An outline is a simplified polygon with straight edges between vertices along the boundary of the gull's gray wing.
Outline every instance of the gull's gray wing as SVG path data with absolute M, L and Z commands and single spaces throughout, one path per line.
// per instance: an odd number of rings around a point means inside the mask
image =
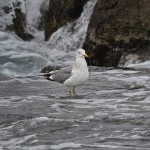
M 51 76 L 50 79 L 54 80 L 55 81 L 60 83 L 64 83 L 67 79 L 71 77 L 71 75 L 72 67 L 70 66 L 68 67 L 63 68 L 60 70 L 54 71 Z

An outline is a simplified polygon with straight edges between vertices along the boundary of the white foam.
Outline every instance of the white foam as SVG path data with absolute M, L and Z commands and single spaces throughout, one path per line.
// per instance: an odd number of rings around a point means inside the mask
M 115 70 L 108 70 L 103 73 L 112 74 L 134 74 L 139 72 L 140 71 L 127 70 L 117 69 L 113 69 Z
M 133 94 L 133 92 L 124 93 L 121 95 L 130 97 L 137 96 L 145 95 L 150 92 L 146 91 L 145 91 L 141 90 L 143 91 L 139 91 L 135 92 L 135 90 Z
M 150 77 L 145 75 L 146 76 L 133 76 L 124 78 L 122 77 L 117 77 L 113 76 L 108 78 L 108 80 L 113 81 L 118 81 L 116 80 L 120 81 L 118 80 L 123 81 L 130 83 L 136 83 L 140 85 L 145 85 L 148 83 L 146 82 L 150 80 Z
M 50 119 L 47 117 L 40 117 L 32 119 L 37 122 L 49 121 L 48 120 Z
M 35 27 L 33 28 L 38 28 L 39 22 L 40 24 L 40 19 L 42 15 L 40 11 L 40 8 L 44 2 L 47 2 L 44 0 L 34 0 L 30 1 L 32 0 L 27 0 L 27 5 L 26 3 L 27 7 L 26 5 L 27 20 L 27 25 L 30 26 Z M 47 4 L 48 6 L 48 1 Z
M 145 68 L 146 69 L 150 69 L 150 61 L 146 61 L 141 63 L 135 64 L 130 64 L 126 67 L 130 67 L 142 69 Z
M 145 102 L 146 102 L 150 103 L 150 96 L 149 96 L 145 98 L 144 101 Z
M 97 91 L 96 94 L 109 94 L 120 93 L 122 90 L 122 92 L 126 90 L 125 89 L 121 90 L 121 89 L 117 90 L 105 90 Z
M 25 148 L 21 148 L 20 145 L 20 144 L 24 143 L 29 140 L 36 138 L 36 135 L 34 134 L 32 135 L 23 136 L 20 138 L 13 138 L 6 141 L 0 141 L 0 145 L 4 146 L 2 147 L 7 147 L 9 149 L 13 150 L 20 149 L 24 150 L 31 149 L 29 147 L 27 148 L 23 147 Z M 41 147 L 39 146 L 38 146 L 39 148 Z
M 50 148 L 59 150 L 59 149 L 72 148 L 80 148 L 81 146 L 81 144 L 73 143 L 60 143 L 62 144 L 55 145 L 51 145 Z
M 62 27 L 55 32 L 51 37 L 48 43 L 47 43 L 50 48 L 50 49 L 54 49 L 61 50 L 67 52 L 76 50 L 78 48 L 82 47 L 83 44 L 86 36 L 87 29 L 90 19 L 92 12 L 93 9 L 97 1 L 95 0 L 91 0 L 87 2 L 87 3 L 84 7 L 83 13 L 81 15 L 77 20 Z
M 14 2 L 15 4 L 16 0 L 8 0 L 3 1 L 4 0 L 0 1 L 0 16 L 3 16 L 1 17 L 0 18 L 0 27 L 2 30 L 6 30 L 5 29 L 7 25 L 11 25 L 12 23 L 13 16 L 15 16 L 15 12 L 14 9 L 17 8 L 18 8 L 18 6 L 14 6 L 13 8 L 13 4 Z M 22 11 L 24 13 L 26 12 L 25 7 L 25 3 L 21 1 L 23 0 L 17 0 L 18 3 L 19 2 L 20 2 L 20 6 L 19 7 Z M 4 13 L 3 9 L 1 8 L 6 6 L 7 6 L 8 6 L 12 8 L 12 9 L 8 14 Z

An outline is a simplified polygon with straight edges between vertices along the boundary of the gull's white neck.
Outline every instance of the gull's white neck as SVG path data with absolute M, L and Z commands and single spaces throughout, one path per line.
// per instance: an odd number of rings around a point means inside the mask
M 78 56 L 76 58 L 76 64 L 78 69 L 82 69 L 80 68 L 84 69 L 82 68 L 87 69 L 88 69 L 86 61 L 84 57 Z

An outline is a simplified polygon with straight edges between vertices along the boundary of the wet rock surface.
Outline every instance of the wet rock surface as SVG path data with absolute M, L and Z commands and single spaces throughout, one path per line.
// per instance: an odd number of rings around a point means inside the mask
M 64 149 L 68 150 L 72 149 L 85 150 L 92 150 L 90 149 L 99 150 L 113 149 L 116 150 L 146 150 L 150 149 L 150 113 L 149 115 L 150 107 L 150 77 L 149 73 L 142 71 L 126 70 L 107 68 L 90 67 L 90 79 L 83 85 L 77 88 L 77 95 L 73 97 L 70 97 L 67 92 L 67 88 L 57 83 L 48 81 L 40 77 L 24 77 L 13 78 L 1 77 L 0 84 L 0 148 L 10 150 L 24 149 L 22 150 L 38 149 L 47 150 L 52 149 Z
M 142 1 L 143 0 L 135 0 L 131 1 L 119 0 L 99 0 L 96 5 L 94 9 L 93 14 L 91 17 L 86 39 L 83 48 L 87 50 L 87 51 L 90 56 L 88 60 L 90 65 L 109 66 L 117 66 L 120 60 L 121 56 L 125 53 L 135 53 L 139 51 L 142 53 L 144 51 L 150 52 L 150 40 L 149 42 L 150 23 L 149 19 L 150 11 L 148 8 L 150 7 L 150 2 L 146 0 Z
M 42 67 L 41 73 L 48 73 L 54 70 L 58 70 L 62 68 L 63 67 L 58 66 L 54 67 L 56 66 L 47 66 L 43 68 Z
M 27 34 L 26 27 L 26 15 L 20 10 L 22 9 L 17 9 L 19 8 L 15 9 L 15 15 L 12 20 L 14 28 L 14 30 L 17 36 L 24 40 L 25 41 L 29 41 L 33 39 L 34 37 L 32 34 L 28 33 Z M 9 28 L 8 26 L 7 29 Z

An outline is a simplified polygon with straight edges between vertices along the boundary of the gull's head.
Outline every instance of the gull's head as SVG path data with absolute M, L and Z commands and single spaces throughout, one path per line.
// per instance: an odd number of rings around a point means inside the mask
M 88 57 L 88 55 L 86 54 L 84 49 L 78 49 L 76 52 L 76 56 L 79 57 Z

